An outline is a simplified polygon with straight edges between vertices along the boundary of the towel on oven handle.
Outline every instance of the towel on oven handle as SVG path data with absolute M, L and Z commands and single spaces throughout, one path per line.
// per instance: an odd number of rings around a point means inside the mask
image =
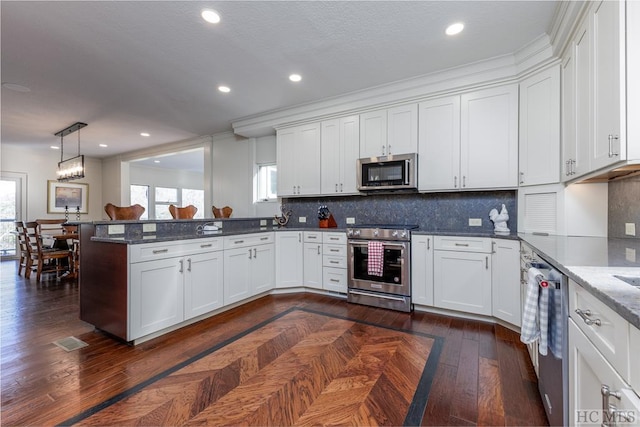
M 383 276 L 384 258 L 384 244 L 379 241 L 368 241 L 368 274 L 374 276 Z

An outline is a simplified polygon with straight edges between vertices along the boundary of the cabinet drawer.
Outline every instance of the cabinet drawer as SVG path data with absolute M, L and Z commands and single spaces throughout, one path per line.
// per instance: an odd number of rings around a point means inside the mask
M 326 252 L 323 258 L 323 266 L 328 267 L 333 267 L 346 269 L 347 267 L 347 263 L 346 258 L 347 257 L 326 255 Z
M 238 248 L 252 246 L 274 242 L 274 235 L 271 231 L 267 233 L 243 234 L 232 236 L 228 236 L 224 238 L 224 249 Z
M 579 328 L 625 380 L 629 381 L 629 323 L 571 279 L 569 285 L 569 314 Z M 582 316 L 577 311 L 581 312 Z
M 163 259 L 177 256 L 222 250 L 223 246 L 221 237 L 209 238 L 176 241 L 160 243 L 153 243 L 134 245 L 130 245 L 130 262 L 134 263 L 159 259 Z
M 449 236 L 434 236 L 434 249 L 439 250 L 451 250 L 469 252 L 476 252 L 491 253 L 491 239 L 487 238 L 459 237 Z
M 341 233 L 333 232 L 324 232 L 323 235 L 323 243 L 344 244 L 346 244 L 347 240 L 346 233 L 340 232 Z
M 346 256 L 346 245 L 340 245 L 324 244 L 323 247 L 323 252 L 325 255 L 338 256 Z
M 322 234 L 324 233 L 317 231 L 304 231 L 303 234 L 303 238 L 305 243 L 322 242 Z
M 347 292 L 347 269 L 328 267 L 323 267 L 323 289 L 331 291 L 345 293 Z

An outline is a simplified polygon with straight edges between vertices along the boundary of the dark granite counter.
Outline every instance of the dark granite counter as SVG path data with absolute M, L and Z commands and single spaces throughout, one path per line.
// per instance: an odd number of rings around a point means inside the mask
M 613 275 L 640 277 L 640 239 L 630 239 L 568 236 L 548 236 L 520 233 L 519 238 L 529 245 L 549 263 L 572 279 L 618 313 L 635 327 L 640 329 L 640 288 L 632 286 L 617 278 Z

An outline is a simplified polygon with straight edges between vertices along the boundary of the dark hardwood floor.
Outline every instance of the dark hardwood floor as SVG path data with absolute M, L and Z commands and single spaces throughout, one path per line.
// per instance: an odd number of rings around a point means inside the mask
M 56 425 L 194 356 L 218 343 L 230 338 L 294 306 L 303 307 L 331 314 L 443 337 L 444 345 L 436 371 L 422 425 L 546 425 L 547 421 L 537 389 L 536 378 L 524 346 L 516 333 L 497 325 L 418 312 L 409 314 L 349 304 L 340 299 L 310 294 L 296 294 L 265 297 L 161 337 L 133 347 L 114 340 L 78 319 L 78 286 L 76 281 L 56 281 L 46 277 L 40 284 L 17 275 L 17 262 L 7 261 L 1 263 L 0 293 L 1 351 L 1 424 L 9 426 L 20 425 Z M 87 347 L 67 353 L 52 342 L 72 335 L 88 343 Z

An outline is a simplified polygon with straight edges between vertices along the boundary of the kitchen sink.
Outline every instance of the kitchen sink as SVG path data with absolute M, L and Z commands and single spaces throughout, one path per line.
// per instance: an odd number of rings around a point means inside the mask
M 640 287 L 640 277 L 627 276 L 617 275 L 612 275 L 615 277 L 631 285 L 636 287 Z

